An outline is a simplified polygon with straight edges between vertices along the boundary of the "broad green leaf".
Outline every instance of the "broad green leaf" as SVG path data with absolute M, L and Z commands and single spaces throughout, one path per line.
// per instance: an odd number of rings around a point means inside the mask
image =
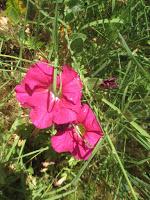
M 86 39 L 86 35 L 81 33 L 75 33 L 71 35 L 71 39 L 70 46 L 72 50 L 78 53 L 82 51 L 83 50 L 83 46 L 84 42 Z

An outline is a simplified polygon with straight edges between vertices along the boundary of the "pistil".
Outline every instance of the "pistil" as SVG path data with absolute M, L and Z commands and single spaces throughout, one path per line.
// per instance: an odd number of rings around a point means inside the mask
M 78 134 L 78 136 L 82 138 L 86 131 L 85 126 L 84 128 L 83 124 L 79 124 L 77 125 L 73 125 L 77 134 Z

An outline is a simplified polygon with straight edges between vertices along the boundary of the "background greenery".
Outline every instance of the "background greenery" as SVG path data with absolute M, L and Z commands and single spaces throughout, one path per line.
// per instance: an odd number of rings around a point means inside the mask
M 45 200 L 64 199 L 95 200 L 99 199 L 106 200 L 126 200 L 136 199 L 147 200 L 150 196 L 150 176 L 149 172 L 150 153 L 150 137 L 148 133 L 150 129 L 150 103 L 150 80 L 149 71 L 150 61 L 149 57 L 150 53 L 150 4 L 148 0 L 75 0 L 58 0 L 58 29 L 59 65 L 67 63 L 73 66 L 79 73 L 84 84 L 84 93 L 83 102 L 87 102 L 94 110 L 104 130 L 105 136 L 98 144 L 91 157 L 87 162 L 74 160 L 69 154 L 56 154 L 51 148 L 49 139 L 52 129 L 42 130 L 33 137 L 35 130 L 28 117 L 28 111 L 21 108 L 15 98 L 14 87 L 19 83 L 30 64 L 40 59 L 46 59 L 53 62 L 55 58 L 54 49 L 54 36 L 55 0 L 0 0 L 0 118 L 0 200 Z M 106 78 L 116 77 L 119 87 L 111 90 L 100 88 L 100 81 Z

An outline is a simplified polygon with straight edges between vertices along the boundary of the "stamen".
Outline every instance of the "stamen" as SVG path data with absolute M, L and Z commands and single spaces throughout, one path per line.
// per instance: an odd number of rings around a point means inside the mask
M 79 125 L 74 125 L 72 126 L 76 129 L 75 130 L 79 137 L 82 137 L 86 131 L 85 126 L 84 128 L 83 124 L 77 124 Z
M 48 88 L 48 91 L 53 93 L 55 100 L 61 99 L 60 98 L 62 94 L 62 80 L 60 75 L 60 84 L 58 88 L 57 81 L 58 80 L 54 80 L 57 82 L 55 83 L 56 85 L 54 88 L 54 83 L 53 81 L 53 85 L 52 83 Z

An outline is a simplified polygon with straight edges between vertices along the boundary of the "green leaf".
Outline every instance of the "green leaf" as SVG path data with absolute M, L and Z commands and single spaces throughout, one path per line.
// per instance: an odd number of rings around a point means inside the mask
M 30 49 L 35 49 L 35 50 L 40 48 L 44 45 L 43 44 L 41 41 L 37 41 L 39 40 L 35 37 L 29 37 L 31 38 L 26 38 L 28 39 L 24 41 L 24 44 Z
M 98 86 L 102 83 L 102 79 L 96 78 L 87 78 L 86 81 L 86 85 L 87 85 L 89 89 L 93 89 L 97 86 Z
M 70 46 L 72 50 L 78 53 L 82 51 L 83 50 L 83 46 L 84 42 L 86 39 L 86 35 L 81 33 L 74 33 L 73 35 L 72 33 L 71 39 Z
M 21 13 L 19 7 L 18 1 L 16 0 L 8 0 L 6 4 L 6 14 L 14 23 L 18 23 L 20 19 L 20 15 Z
M 73 20 L 74 20 L 74 14 L 70 11 L 72 10 L 68 11 L 67 12 L 65 17 L 65 21 L 70 22 Z
M 74 33 L 71 35 L 71 39 L 72 41 L 78 38 L 81 38 L 84 42 L 86 40 L 87 36 L 85 34 L 81 33 Z

